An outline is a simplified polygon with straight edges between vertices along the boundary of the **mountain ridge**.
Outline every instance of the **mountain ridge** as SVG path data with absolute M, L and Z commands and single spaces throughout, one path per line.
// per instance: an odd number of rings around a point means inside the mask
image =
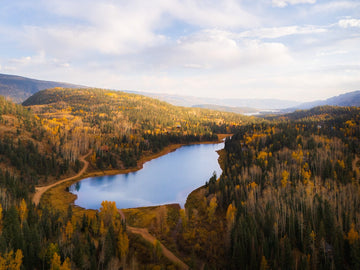
M 241 108 L 245 107 L 254 110 L 272 110 L 283 109 L 287 108 L 301 104 L 300 102 L 290 100 L 272 99 L 259 99 L 251 98 L 247 99 L 231 98 L 209 98 L 205 97 L 185 96 L 174 94 L 151 93 L 149 92 L 126 90 L 122 90 L 125 92 L 143 95 L 146 96 L 162 100 L 174 105 L 178 106 L 193 107 L 199 105 L 212 105 L 230 107 L 237 108 Z
M 241 99 L 196 97 L 192 96 L 185 96 L 174 94 L 168 94 L 154 93 L 142 91 L 122 90 L 115 90 L 134 94 L 138 94 L 164 101 L 176 106 L 193 107 L 202 107 L 216 109 L 223 111 L 240 113 L 244 114 L 249 113 L 255 113 L 261 111 L 276 111 L 280 110 L 281 114 L 301 109 L 310 109 L 317 106 L 331 105 L 334 106 L 360 106 L 360 90 L 350 92 L 328 98 L 328 99 L 302 103 L 297 101 L 276 99 Z M 85 86 L 68 83 L 33 79 L 16 75 L 0 74 L 0 94 L 8 98 L 17 103 L 21 103 L 31 96 L 39 91 L 56 87 L 71 88 L 87 88 Z
M 289 112 L 297 110 L 305 110 L 320 106 L 327 106 L 325 105 L 334 106 L 345 106 L 352 107 L 350 106 L 359 107 L 360 105 L 360 90 L 354 90 L 356 91 L 349 92 L 335 96 L 322 100 L 318 100 L 310 102 L 303 103 L 298 106 L 292 107 L 285 110 L 285 112 Z
M 78 88 L 83 88 L 84 86 L 61 82 L 49 81 L 34 79 L 29 78 L 16 75 L 4 74 L 0 74 L 0 95 L 10 98 L 13 102 L 18 103 L 22 102 L 32 95 L 41 90 L 57 87 Z

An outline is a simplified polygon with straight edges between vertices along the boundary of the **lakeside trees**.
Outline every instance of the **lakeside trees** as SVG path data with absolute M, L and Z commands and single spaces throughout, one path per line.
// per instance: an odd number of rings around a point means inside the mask
M 298 112 L 290 115 L 281 121 L 240 127 L 239 131 L 225 141 L 225 152 L 223 160 L 223 173 L 218 181 L 210 180 L 206 188 L 205 201 L 211 208 L 211 202 L 216 198 L 218 223 L 222 224 L 220 231 L 225 241 L 219 242 L 226 251 L 225 260 L 217 259 L 218 268 L 237 269 L 258 269 L 266 265 L 271 268 L 286 269 L 355 269 L 359 267 L 360 252 L 359 245 L 360 218 L 359 154 L 360 116 L 358 108 L 327 108 L 317 108 L 318 113 Z M 209 242 L 206 249 L 197 251 L 199 255 L 214 257 L 208 250 Z M 207 215 L 201 212 L 201 199 L 197 205 L 198 214 L 203 218 Z M 211 220 L 206 220 L 197 227 L 204 227 L 211 225 Z M 195 220 L 190 212 L 187 219 Z M 295 121 L 288 121 L 293 118 L 300 119 Z
M 47 132 L 46 137 L 62 155 L 66 160 L 75 161 L 81 153 L 85 153 L 89 148 L 93 148 L 95 155 L 92 162 L 98 169 L 135 167 L 140 157 L 145 154 L 158 152 L 170 144 L 185 143 L 217 140 L 217 133 L 227 133 L 250 118 L 236 114 L 196 108 L 177 107 L 170 104 L 146 97 L 122 92 L 97 89 L 71 89 L 57 88 L 38 92 L 27 100 L 23 104 L 30 107 L 41 119 L 41 123 Z
M 14 265 L 14 269 L 21 266 L 26 269 L 66 269 L 70 267 L 80 269 L 112 268 L 130 266 L 147 268 L 164 266 L 174 267 L 171 263 L 157 253 L 153 247 L 137 236 L 128 233 L 125 225 L 114 211 L 106 211 L 115 207 L 104 203 L 104 209 L 95 215 L 89 213 L 81 217 L 73 215 L 71 207 L 67 213 L 42 205 L 35 207 L 31 201 L 31 195 L 36 185 L 55 179 L 79 170 L 81 165 L 77 157 L 92 147 L 94 155 L 90 159 L 91 164 L 98 169 L 129 167 L 136 166 L 139 158 L 145 154 L 157 152 L 170 144 L 196 142 L 204 140 L 216 140 L 217 136 L 211 129 L 221 130 L 227 127 L 234 118 L 242 118 L 234 114 L 218 113 L 213 111 L 179 108 L 147 98 L 108 91 L 91 89 L 72 93 L 68 90 L 58 89 L 50 92 L 59 100 L 63 98 L 68 100 L 44 105 L 33 106 L 31 110 L 0 98 L 0 210 L 0 260 L 1 264 Z

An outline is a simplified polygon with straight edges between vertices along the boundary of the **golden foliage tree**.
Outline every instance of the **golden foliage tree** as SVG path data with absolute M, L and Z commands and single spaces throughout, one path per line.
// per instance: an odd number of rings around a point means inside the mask
M 73 234 L 73 230 L 74 230 L 72 225 L 70 220 L 69 222 L 68 220 L 65 230 L 65 234 L 67 239 L 70 240 Z
M 71 266 L 69 258 L 66 258 L 62 264 L 61 265 L 61 260 L 59 255 L 55 252 L 51 261 L 51 264 L 50 269 L 53 270 L 70 270 L 71 268 Z
M 286 187 L 288 182 L 289 174 L 287 170 L 284 170 L 282 173 L 282 179 L 281 181 L 282 187 Z
M 210 203 L 208 209 L 208 216 L 211 223 L 213 221 L 215 212 L 218 205 L 217 202 L 216 196 L 214 196 L 210 201 Z
M 358 241 L 360 237 L 359 238 L 359 234 L 355 228 L 355 224 L 353 222 L 351 225 L 351 228 L 348 233 L 346 237 L 346 238 L 352 246 L 356 241 Z
M 118 236 L 118 240 L 117 245 L 118 243 L 118 248 L 121 260 L 122 262 L 126 261 L 126 257 L 128 253 L 129 247 L 129 240 L 127 235 L 125 231 L 124 232 L 122 227 L 121 225 Z
M 14 253 L 12 250 L 9 252 L 4 254 L 4 256 L 3 258 L 0 254 L 0 269 L 16 270 L 20 270 L 22 264 L 23 254 L 21 250 L 19 248 L 14 255 Z
M 118 213 L 116 206 L 116 203 L 113 201 L 106 201 L 106 200 L 101 203 L 100 214 L 101 217 L 104 222 L 104 225 L 109 226 L 111 223 L 114 227 L 114 220 Z
M 228 230 L 231 230 L 232 226 L 233 226 L 235 219 L 236 212 L 237 210 L 235 206 L 232 205 L 234 204 L 229 204 L 226 214 L 226 218 L 227 222 Z
M 19 214 L 21 222 L 21 226 L 22 225 L 27 216 L 27 211 L 28 213 L 27 206 L 27 205 L 24 199 L 22 199 L 20 203 L 19 210 Z

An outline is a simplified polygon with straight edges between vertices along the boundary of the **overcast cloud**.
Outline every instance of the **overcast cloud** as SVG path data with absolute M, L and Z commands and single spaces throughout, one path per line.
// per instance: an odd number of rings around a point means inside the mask
M 305 101 L 324 98 L 360 89 L 360 1 L 314 0 L 203 0 L 156 0 L 150 1 L 104 0 L 33 0 L 2 0 L 0 7 L 0 72 L 48 80 L 62 81 L 90 86 L 198 96 L 240 98 L 275 98 Z

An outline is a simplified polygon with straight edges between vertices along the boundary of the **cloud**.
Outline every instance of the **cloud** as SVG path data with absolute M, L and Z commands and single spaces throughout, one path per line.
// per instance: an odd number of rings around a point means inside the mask
M 183 67 L 212 69 L 221 68 L 231 68 L 248 67 L 249 65 L 268 64 L 280 64 L 287 63 L 292 59 L 286 46 L 278 42 L 263 42 L 257 39 L 240 38 L 237 33 L 212 29 L 207 29 L 186 37 L 180 38 L 174 52 L 173 63 L 180 63 Z
M 199 1 L 187 0 L 182 1 L 178 0 L 173 1 L 168 1 L 172 3 L 167 11 L 173 17 L 191 24 L 206 28 L 211 28 L 215 27 L 220 28 L 227 28 L 251 27 L 260 23 L 260 19 L 256 16 L 248 12 L 241 6 L 239 1 L 231 0 L 216 1 L 216 0 Z
M 327 29 L 322 27 L 312 26 L 297 26 L 295 25 L 293 26 L 276 27 L 270 28 L 262 28 L 245 31 L 239 34 L 239 36 L 244 37 L 257 37 L 263 39 L 273 39 L 291 35 L 296 35 L 315 34 L 327 32 Z
M 316 2 L 316 0 L 272 0 L 272 5 L 276 7 L 281 7 L 281 8 L 285 7 L 289 5 L 304 4 L 315 4 Z
M 169 39 L 161 33 L 164 29 L 171 28 L 176 20 L 197 28 L 201 27 L 210 28 L 216 27 L 225 28 L 248 27 L 259 24 L 259 19 L 243 9 L 238 1 L 232 0 L 217 1 L 213 0 L 202 1 L 182 0 L 163 0 L 143 1 L 139 0 L 125 1 L 83 1 L 60 0 L 55 1 L 42 1 L 46 11 L 62 19 L 63 23 L 54 22 L 46 26 L 32 25 L 27 25 L 24 29 L 27 38 L 36 49 L 41 49 L 55 54 L 70 55 L 74 57 L 81 55 L 85 52 L 89 52 L 112 55 L 121 55 L 137 53 L 149 48 L 159 46 Z
M 14 71 L 19 70 L 24 70 L 31 69 L 35 70 L 40 67 L 44 68 L 53 69 L 67 69 L 71 67 L 71 64 L 68 62 L 60 60 L 56 58 L 50 58 L 46 56 L 45 52 L 42 51 L 38 53 L 30 56 L 25 56 L 17 58 L 12 58 L 8 60 L 5 67 L 3 68 L 6 70 Z
M 41 79 L 65 81 L 80 84 L 117 89 L 127 89 L 177 93 L 203 96 L 272 97 L 304 99 L 319 92 L 323 94 L 327 91 L 359 85 L 359 71 L 350 68 L 359 57 L 358 21 L 359 1 L 271 0 L 252 1 L 246 0 L 155 0 L 149 1 L 129 0 L 35 0 L 31 0 L 8 1 L 6 10 L 0 9 L 0 39 L 2 72 L 13 71 L 17 74 Z
M 153 8 L 147 4 L 136 6 L 136 1 L 132 1 L 127 5 L 120 5 L 112 1 L 48 1 L 51 3 L 45 4 L 47 11 L 61 18 L 62 23 L 54 22 L 45 26 L 31 25 L 24 26 L 24 31 L 27 38 L 35 48 L 44 50 L 56 54 L 68 55 L 74 57 L 88 53 L 96 53 L 112 55 L 117 55 L 135 53 L 146 47 L 150 47 L 160 43 L 165 39 L 162 35 L 155 33 L 155 29 L 161 18 L 160 13 L 162 11 L 157 8 Z M 86 12 L 83 11 L 86 6 Z
M 356 11 L 356 9 L 360 7 L 360 5 L 359 1 L 330 1 L 332 2 L 327 2 L 321 3 L 314 5 L 310 12 L 311 14 L 314 13 L 328 14 L 331 12 L 337 13 L 348 10 L 357 12 Z
M 338 25 L 339 23 L 339 26 L 343 28 L 356 27 L 360 27 L 360 19 L 341 19 L 343 20 L 339 20 Z

